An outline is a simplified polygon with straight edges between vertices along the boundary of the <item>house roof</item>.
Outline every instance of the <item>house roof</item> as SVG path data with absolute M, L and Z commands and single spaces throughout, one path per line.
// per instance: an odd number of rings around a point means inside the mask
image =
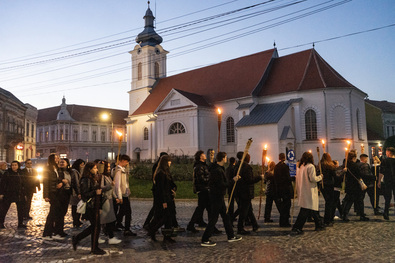
M 174 89 L 177 91 L 182 95 L 187 98 L 194 103 L 199 106 L 204 106 L 208 107 L 210 106 L 208 102 L 207 102 L 203 96 L 196 94 L 192 93 L 177 89 Z
M 382 101 L 370 100 L 366 99 L 365 101 L 370 104 L 380 109 L 384 112 L 389 113 L 395 113 L 395 103 L 390 102 L 386 101 Z
M 2 88 L 0 88 L 0 94 L 3 95 L 8 98 L 19 104 L 23 105 L 25 104 L 21 101 L 15 96 L 10 92 Z
M 259 125 L 269 124 L 273 123 L 277 123 L 285 113 L 288 108 L 295 100 L 287 100 L 289 101 L 275 102 L 277 103 L 260 104 L 255 107 L 250 113 L 249 115 L 245 115 L 236 125 L 236 127 L 241 127 Z
M 153 88 L 151 93 L 137 110 L 132 115 L 148 114 L 154 111 L 163 100 L 172 88 L 202 96 L 208 103 L 212 105 L 220 101 L 241 98 L 255 95 L 259 97 L 279 94 L 288 92 L 310 90 L 328 88 L 356 88 L 337 72 L 317 53 L 315 49 L 311 49 L 292 54 L 282 57 L 278 57 L 276 48 L 262 52 L 205 67 L 164 78 L 158 80 L 157 85 Z
M 185 91 L 190 93 L 197 94 L 204 97 L 207 102 L 212 104 L 216 102 L 236 98 L 251 96 L 252 92 L 261 79 L 272 57 L 275 50 L 271 49 L 266 51 L 228 61 L 205 67 L 186 72 L 160 79 L 157 84 L 153 89 L 151 93 L 142 104 L 132 115 L 137 115 L 150 113 L 154 111 L 173 88 L 179 91 Z
M 297 91 L 320 89 L 331 87 L 337 87 L 341 88 L 346 87 L 355 87 L 346 80 L 337 72 L 317 53 L 315 49 L 311 49 L 277 58 L 274 61 L 269 75 L 258 96 L 264 96 L 288 92 Z
M 112 109 L 78 105 L 70 104 L 72 105 L 67 105 L 67 109 L 73 119 L 78 122 L 96 122 L 111 123 L 111 117 L 114 124 L 122 125 L 126 124 L 125 117 L 126 119 L 128 115 L 128 111 Z M 60 110 L 61 110 L 61 106 L 54 107 L 48 108 L 38 110 L 38 116 L 37 123 L 44 122 L 49 122 L 57 120 L 57 116 Z M 105 112 L 111 113 L 110 119 L 106 121 L 100 119 L 100 115 Z

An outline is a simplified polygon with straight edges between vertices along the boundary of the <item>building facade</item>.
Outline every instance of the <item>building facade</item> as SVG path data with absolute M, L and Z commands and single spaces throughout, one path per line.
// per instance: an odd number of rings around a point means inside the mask
M 67 105 L 64 97 L 60 106 L 43 109 L 38 110 L 37 133 L 37 152 L 40 157 L 45 158 L 54 153 L 58 154 L 62 157 L 73 159 L 81 158 L 87 161 L 91 161 L 98 159 L 113 161 L 116 159 L 118 152 L 122 153 L 126 153 L 126 123 L 125 118 L 129 115 L 127 111 L 77 105 Z M 102 119 L 104 113 L 108 115 L 107 120 Z
M 321 147 L 321 140 L 325 140 L 325 149 L 334 159 L 343 160 L 345 153 L 345 147 L 359 148 L 361 144 L 367 144 L 367 137 L 365 115 L 365 93 L 348 82 L 321 57 L 315 49 L 307 50 L 281 57 L 276 48 L 168 77 L 166 75 L 166 57 L 168 53 L 161 45 L 162 39 L 154 30 L 152 13 L 149 7 L 144 17 L 145 21 L 144 31 L 136 38 L 137 44 L 131 52 L 132 58 L 132 84 L 129 92 L 130 106 L 127 127 L 128 134 L 127 150 L 132 159 L 156 159 L 162 150 L 171 154 L 192 156 L 197 150 L 206 150 L 210 148 L 227 152 L 229 156 L 235 156 L 238 151 L 243 151 L 249 138 L 254 139 L 250 150 L 252 163 L 261 163 L 262 148 L 267 144 L 270 158 L 276 161 L 279 153 L 293 151 L 299 159 L 304 151 L 311 150 L 315 152 L 317 147 Z M 346 141 L 350 141 L 351 145 L 347 146 Z M 221 114 L 216 112 L 219 107 Z
M 9 163 L 16 160 L 21 162 L 28 158 L 31 158 L 36 155 L 35 132 L 37 117 L 37 109 L 31 105 L 23 103 L 10 92 L 1 88 L 0 89 L 0 160 L 3 160 Z

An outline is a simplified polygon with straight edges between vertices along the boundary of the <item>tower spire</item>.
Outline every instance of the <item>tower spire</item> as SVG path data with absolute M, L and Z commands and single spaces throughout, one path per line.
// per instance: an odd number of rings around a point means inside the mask
M 144 29 L 136 38 L 136 42 L 142 47 L 147 45 L 154 46 L 159 44 L 164 40 L 155 32 L 154 27 L 154 22 L 155 18 L 149 6 L 150 5 L 150 1 L 148 1 L 148 8 L 146 12 L 144 17 L 143 17 L 145 21 L 145 25 Z

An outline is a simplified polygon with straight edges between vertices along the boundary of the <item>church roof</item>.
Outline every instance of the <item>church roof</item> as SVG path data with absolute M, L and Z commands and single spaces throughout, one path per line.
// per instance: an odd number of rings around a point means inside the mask
M 391 113 L 395 113 L 395 103 L 390 102 L 383 100 L 385 101 L 381 101 L 371 100 L 367 99 L 366 102 L 382 110 L 382 112 Z
M 138 109 L 132 115 L 144 114 L 153 112 L 173 88 L 179 91 L 185 91 L 203 96 L 207 102 L 212 104 L 219 101 L 250 96 L 252 92 L 259 82 L 273 55 L 274 49 L 243 57 L 220 63 L 186 72 L 168 77 L 160 79 L 157 84 L 153 89 L 151 93 Z
M 89 106 L 77 105 L 72 104 L 66 106 L 67 110 L 70 114 L 71 118 L 78 122 L 89 122 L 87 123 L 96 122 L 111 123 L 111 119 L 107 121 L 100 120 L 100 115 L 105 112 L 110 113 L 114 124 L 122 125 L 126 124 L 125 117 L 126 119 L 128 115 L 128 111 L 112 109 L 93 107 Z M 38 110 L 38 116 L 37 123 L 46 122 L 51 122 L 57 120 L 58 113 L 61 109 L 61 106 L 54 107 L 48 108 Z
M 276 48 L 216 64 L 164 78 L 158 80 L 151 93 L 137 110 L 131 115 L 137 115 L 151 113 L 156 109 L 172 88 L 200 95 L 211 105 L 226 100 L 255 96 L 259 97 L 279 94 L 289 92 L 311 90 L 327 88 L 356 88 L 337 72 L 317 53 L 315 49 L 311 49 L 292 54 L 282 57 L 278 57 Z
M 147 45 L 154 46 L 161 43 L 164 40 L 155 32 L 154 27 L 154 23 L 155 17 L 154 17 L 152 12 L 149 7 L 148 8 L 144 17 L 145 22 L 145 26 L 143 31 L 136 37 L 136 42 L 142 47 Z
M 264 84 L 261 91 L 258 96 L 264 96 L 288 92 L 310 90 L 328 88 L 334 88 L 355 87 L 346 80 L 337 72 L 317 53 L 315 49 L 311 49 L 281 57 L 275 59 L 268 78 Z
M 259 125 L 267 124 L 276 123 L 280 120 L 285 113 L 289 106 L 294 102 L 300 100 L 290 100 L 286 101 L 278 102 L 275 103 L 259 104 L 251 111 L 249 115 L 245 115 L 236 125 L 236 127 L 241 127 Z
M 199 106 L 204 106 L 208 107 L 210 106 L 208 102 L 207 102 L 203 96 L 196 94 L 180 90 L 176 89 L 175 90 L 177 91 L 185 97 L 192 101 L 194 103 Z

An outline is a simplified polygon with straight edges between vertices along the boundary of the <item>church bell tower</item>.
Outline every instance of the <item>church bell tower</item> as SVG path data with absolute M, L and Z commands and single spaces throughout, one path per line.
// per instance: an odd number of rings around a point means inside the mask
M 132 55 L 132 76 L 131 89 L 129 92 L 129 115 L 131 115 L 143 102 L 148 96 L 156 81 L 157 81 L 161 78 L 166 77 L 166 63 L 168 51 L 164 50 L 160 44 L 163 39 L 154 31 L 154 22 L 155 18 L 149 6 L 149 1 L 148 4 L 148 8 L 144 16 L 145 24 L 144 30 L 136 37 L 137 44 L 132 51 L 128 52 Z

